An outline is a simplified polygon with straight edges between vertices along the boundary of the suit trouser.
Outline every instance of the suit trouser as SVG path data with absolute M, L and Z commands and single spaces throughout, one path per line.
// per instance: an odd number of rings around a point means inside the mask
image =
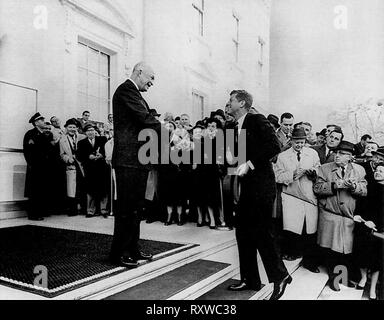
M 236 236 L 239 254 L 241 278 L 246 281 L 253 287 L 261 283 L 258 267 L 257 258 L 257 250 L 260 255 L 269 280 L 271 282 L 277 282 L 286 277 L 288 273 L 284 265 L 271 232 L 271 219 L 273 204 L 273 197 L 267 197 L 267 198 L 248 201 L 249 205 L 241 203 L 245 199 L 240 199 L 240 208 L 236 218 Z M 248 186 L 242 186 L 242 190 Z
M 31 176 L 31 190 L 29 196 L 27 212 L 29 218 L 40 218 L 48 215 L 48 212 L 50 208 L 49 202 L 47 198 L 48 196 L 48 188 L 45 182 L 42 177 L 45 172 L 43 170 L 41 176 L 39 176 L 39 171 L 35 170 Z
M 114 209 L 114 232 L 112 245 L 110 255 L 112 259 L 120 257 L 124 255 L 130 256 L 137 255 L 139 251 L 138 242 L 140 235 L 140 227 L 139 210 L 144 204 L 145 195 L 148 171 L 140 168 L 122 167 L 115 168 L 116 176 L 116 185 L 117 197 Z
M 290 231 L 284 230 L 284 253 L 290 256 L 298 257 L 303 256 L 302 264 L 308 266 L 317 266 L 320 264 L 319 257 L 319 249 L 317 245 L 317 233 L 309 234 L 306 231 L 306 221 L 304 221 L 303 228 L 301 235 Z

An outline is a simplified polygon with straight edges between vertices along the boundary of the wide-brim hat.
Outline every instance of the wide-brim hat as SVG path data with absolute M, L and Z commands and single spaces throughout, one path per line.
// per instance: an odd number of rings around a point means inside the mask
M 336 150 L 341 150 L 349 152 L 351 152 L 353 156 L 354 152 L 355 154 L 354 144 L 348 141 L 341 141 L 339 145 L 336 148 Z
M 291 136 L 291 139 L 306 139 L 307 137 L 307 136 L 304 129 L 300 127 L 298 128 L 293 129 Z
M 375 155 L 376 155 L 376 154 L 381 156 L 384 157 L 384 147 L 379 147 L 376 151 L 372 151 L 372 154 Z
M 89 130 L 90 128 L 94 128 L 92 129 L 97 130 L 94 125 L 87 123 L 89 124 L 86 124 L 83 128 L 83 132 L 85 132 Z
M 38 112 L 36 113 L 30 118 L 29 123 L 33 124 L 36 121 L 42 119 L 44 120 L 45 118 Z

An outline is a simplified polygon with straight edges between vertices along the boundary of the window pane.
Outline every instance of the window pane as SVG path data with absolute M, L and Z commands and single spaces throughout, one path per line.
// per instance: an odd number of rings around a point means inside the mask
M 88 50 L 87 46 L 83 45 L 84 44 L 79 43 L 78 48 L 78 65 L 82 67 L 87 68 L 87 50 Z
M 203 119 L 204 115 L 204 99 L 201 95 L 200 100 L 200 104 L 201 116 Z
M 88 97 L 88 109 L 91 113 L 92 120 L 99 121 L 100 121 L 100 117 L 99 113 L 100 113 L 99 103 L 99 99 L 95 97 L 89 96 Z
M 109 99 L 109 79 L 104 77 L 101 77 L 100 80 L 100 98 L 107 100 Z
M 100 73 L 105 76 L 109 76 L 109 56 L 105 54 L 101 53 L 100 54 Z
M 201 12 L 199 15 L 199 33 L 202 37 L 204 34 L 204 28 L 203 19 L 203 15 Z
M 88 55 L 88 66 L 89 70 L 93 71 L 97 73 L 99 72 L 99 52 L 91 48 L 89 48 Z
M 101 121 L 106 121 L 107 119 L 108 114 L 110 113 L 109 110 L 109 100 L 101 99 L 100 102 Z
M 90 95 L 98 98 L 99 96 L 99 75 L 95 74 L 96 73 L 89 72 L 88 75 L 88 95 Z
M 78 110 L 81 110 L 81 112 L 87 109 L 88 104 L 87 103 L 87 95 L 79 92 L 78 95 L 78 99 L 77 104 L 78 106 Z
M 83 93 L 86 94 L 87 92 L 87 71 L 83 69 L 79 68 L 78 69 L 78 91 Z

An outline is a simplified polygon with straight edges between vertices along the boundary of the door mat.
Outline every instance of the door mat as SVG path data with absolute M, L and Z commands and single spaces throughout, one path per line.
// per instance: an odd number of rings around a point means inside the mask
M 109 262 L 108 258 L 112 240 L 112 235 L 103 234 L 28 225 L 0 229 L 0 284 L 37 294 L 50 298 L 128 270 L 127 268 L 117 267 Z M 198 245 L 192 244 L 172 243 L 140 239 L 139 244 L 143 251 L 154 255 L 153 261 L 190 249 Z M 140 262 L 140 265 L 151 262 Z

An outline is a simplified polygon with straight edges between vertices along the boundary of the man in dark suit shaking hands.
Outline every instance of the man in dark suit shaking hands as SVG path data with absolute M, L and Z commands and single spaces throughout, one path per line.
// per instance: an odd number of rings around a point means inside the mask
M 153 256 L 140 251 L 138 244 L 140 233 L 140 226 L 139 209 L 143 207 L 148 173 L 151 166 L 141 164 L 139 157 L 139 150 L 145 142 L 140 142 L 138 138 L 140 131 L 146 129 L 152 129 L 160 133 L 161 123 L 150 114 L 148 105 L 141 95 L 141 92 L 145 92 L 153 85 L 155 77 L 154 72 L 150 66 L 140 61 L 134 68 L 131 77 L 118 87 L 113 97 L 114 135 L 114 148 L 112 158 L 112 164 L 115 170 L 117 198 L 114 212 L 115 216 L 114 233 L 110 256 L 111 262 L 117 265 L 132 268 L 139 266 L 137 260 L 150 260 Z
M 259 251 L 262 261 L 270 282 L 274 282 L 274 290 L 270 299 L 277 300 L 283 295 L 286 285 L 292 281 L 275 246 L 271 233 L 271 224 L 273 204 L 276 193 L 275 178 L 270 160 L 280 152 L 279 143 L 272 127 L 267 119 L 262 114 L 252 114 L 248 112 L 252 105 L 253 99 L 249 93 L 243 90 L 236 90 L 231 92 L 228 112 L 234 116 L 238 123 L 235 129 L 240 137 L 245 134 L 245 144 L 238 144 L 238 159 L 244 159 L 245 163 L 239 163 L 236 173 L 240 178 L 241 189 L 236 218 L 236 236 L 239 254 L 241 281 L 237 284 L 232 285 L 227 289 L 235 291 L 246 290 L 261 290 L 261 282 L 257 261 L 257 251 Z M 239 155 L 245 152 L 247 157 Z

